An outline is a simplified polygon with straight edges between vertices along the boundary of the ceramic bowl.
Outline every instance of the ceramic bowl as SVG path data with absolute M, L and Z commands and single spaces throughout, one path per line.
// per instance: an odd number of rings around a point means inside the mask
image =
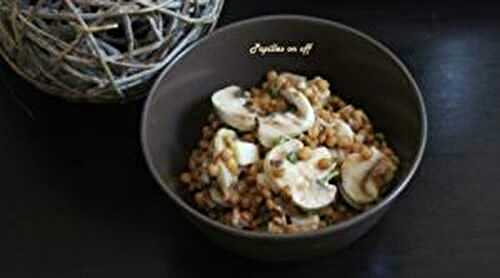
M 145 105 L 141 132 L 144 154 L 151 171 L 167 195 L 178 205 L 179 213 L 183 213 L 210 239 L 224 248 L 245 256 L 266 260 L 287 260 L 308 258 L 333 252 L 348 245 L 366 233 L 382 217 L 408 184 L 421 161 L 427 137 L 427 122 L 424 102 L 416 82 L 406 67 L 387 47 L 357 30 L 335 22 L 316 18 L 290 15 L 275 15 L 256 18 L 239 22 L 223 27 L 195 44 L 178 57 L 175 62 L 164 71 L 154 86 Z M 330 81 L 336 92 L 348 102 L 365 110 L 378 130 L 382 131 L 401 159 L 401 164 L 391 189 L 378 204 L 349 220 L 318 231 L 300 234 L 281 235 L 244 231 L 213 221 L 192 207 L 178 192 L 178 176 L 186 167 L 189 154 L 201 136 L 201 128 L 211 110 L 210 96 L 214 91 L 230 84 L 237 84 L 243 87 L 249 87 L 260 82 L 267 71 L 272 68 L 281 71 L 290 71 L 312 77 L 319 75 Z

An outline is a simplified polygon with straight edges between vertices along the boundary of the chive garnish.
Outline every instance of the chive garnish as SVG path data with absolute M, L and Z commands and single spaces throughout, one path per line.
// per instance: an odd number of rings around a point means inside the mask
M 294 164 L 297 163 L 298 159 L 297 154 L 296 152 L 291 152 L 293 153 L 289 153 L 287 156 L 287 160 Z

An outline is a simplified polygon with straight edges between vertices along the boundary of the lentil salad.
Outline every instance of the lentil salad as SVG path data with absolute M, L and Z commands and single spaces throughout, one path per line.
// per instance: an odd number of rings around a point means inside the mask
M 187 170 L 179 176 L 185 192 L 195 207 L 214 220 L 242 229 L 275 233 L 296 233 L 320 229 L 350 218 L 379 201 L 398 168 L 399 160 L 381 133 L 376 133 L 372 124 L 364 111 L 346 103 L 338 96 L 333 94 L 328 81 L 320 77 L 310 79 L 293 73 L 269 71 L 262 85 L 246 91 L 236 86 L 229 86 L 214 93 L 211 100 L 215 110 L 208 118 L 208 122 L 201 130 L 202 137 L 197 146 L 191 153 Z

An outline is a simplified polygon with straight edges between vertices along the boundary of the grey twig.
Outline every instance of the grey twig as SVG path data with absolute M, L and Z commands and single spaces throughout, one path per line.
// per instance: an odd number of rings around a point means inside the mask
M 146 84 L 174 59 L 176 55 L 190 44 L 212 30 L 220 14 L 224 0 L 40 0 L 36 1 L 20 0 L 0 0 L 0 53 L 12 68 L 43 91 L 75 101 L 100 102 L 115 102 L 136 98 L 145 92 Z

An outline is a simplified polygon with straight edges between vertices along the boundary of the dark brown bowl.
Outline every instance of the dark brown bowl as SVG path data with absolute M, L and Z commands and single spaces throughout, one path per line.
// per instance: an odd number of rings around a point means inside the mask
M 363 33 L 341 24 L 316 18 L 288 15 L 262 17 L 243 21 L 222 28 L 197 43 L 178 57 L 176 62 L 167 68 L 155 84 L 145 105 L 142 127 L 142 143 L 147 162 L 153 174 L 169 197 L 179 206 L 179 212 L 183 213 L 207 236 L 222 247 L 243 255 L 266 260 L 280 260 L 301 259 L 332 252 L 346 246 L 368 231 L 381 217 L 406 186 L 418 167 L 425 148 L 427 133 L 427 119 L 423 100 L 416 82 L 402 62 L 386 47 Z M 176 191 L 178 184 L 177 178 L 186 165 L 189 153 L 200 137 L 200 130 L 211 108 L 209 98 L 212 92 L 229 84 L 238 84 L 243 87 L 248 87 L 260 81 L 265 73 L 270 68 L 295 72 L 309 76 L 320 75 L 330 81 L 343 98 L 368 112 L 377 129 L 383 132 L 400 157 L 401 165 L 392 188 L 380 203 L 352 219 L 315 232 L 287 235 L 276 235 L 239 230 L 211 220 L 189 205 Z M 263 56 L 250 54 L 249 49 L 257 42 L 264 44 L 276 43 L 291 45 L 303 45 L 308 42 L 314 42 L 314 48 L 308 56 L 290 53 L 276 53 Z

